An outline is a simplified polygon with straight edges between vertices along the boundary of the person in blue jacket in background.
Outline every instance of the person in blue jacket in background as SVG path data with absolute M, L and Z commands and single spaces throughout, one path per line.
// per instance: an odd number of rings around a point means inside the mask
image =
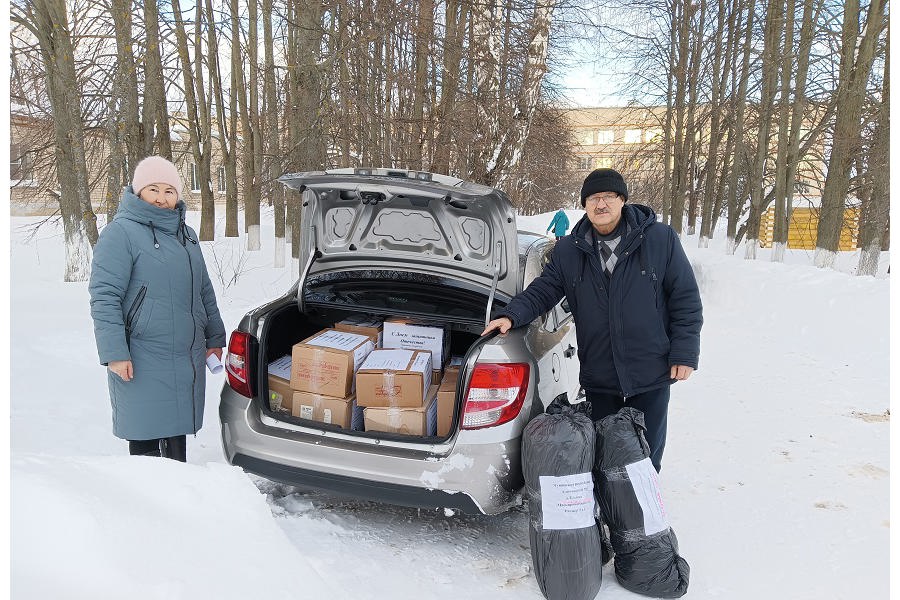
M 671 384 L 688 379 L 698 367 L 702 308 L 698 285 L 675 230 L 658 221 L 651 207 L 629 203 L 627 186 L 621 174 L 612 169 L 597 169 L 586 177 L 580 194 L 586 213 L 567 236 L 558 241 L 542 274 L 498 312 L 481 335 L 497 330 L 505 334 L 510 328 L 525 326 L 554 307 L 565 296 L 576 323 L 581 385 L 591 406 L 594 422 L 627 406 L 643 411 L 653 467 L 659 472 L 667 434 L 667 415 Z
M 100 363 L 107 367 L 114 435 L 129 442 L 129 454 L 167 457 L 186 462 L 186 434 L 194 434 L 201 428 L 204 411 L 206 359 L 214 353 L 221 360 L 226 333 L 196 234 L 185 223 L 185 202 L 181 199 L 182 183 L 175 165 L 161 156 L 150 156 L 136 165 L 132 185 L 125 188 L 115 219 L 104 228 L 95 247 L 89 289 L 91 311 Z
M 554 216 L 547 229 L 547 233 L 553 232 L 557 240 L 565 236 L 570 224 L 567 216 L 564 210 L 560 209 Z

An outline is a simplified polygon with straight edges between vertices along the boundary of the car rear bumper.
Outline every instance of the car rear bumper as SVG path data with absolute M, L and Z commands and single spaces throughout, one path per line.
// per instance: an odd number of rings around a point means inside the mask
M 322 491 L 359 500 L 365 500 L 421 508 L 452 508 L 468 514 L 477 514 L 482 512 L 479 506 L 466 493 L 450 493 L 440 490 L 398 485 L 352 478 L 284 465 L 240 454 L 235 454 L 231 463 L 251 473 L 273 480 L 305 489 Z
M 455 508 L 467 513 L 498 514 L 519 503 L 522 484 L 519 438 L 500 442 L 488 438 L 485 431 L 464 431 L 445 445 L 405 444 L 401 448 L 385 442 L 379 444 L 345 435 L 311 434 L 274 426 L 261 420 L 258 409 L 246 398 L 226 386 L 221 395 L 220 412 L 224 453 L 228 461 L 258 475 L 302 488 L 320 490 L 355 498 L 423 508 Z

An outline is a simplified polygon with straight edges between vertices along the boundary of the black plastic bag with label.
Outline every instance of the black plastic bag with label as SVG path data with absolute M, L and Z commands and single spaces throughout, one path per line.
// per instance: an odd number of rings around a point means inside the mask
M 602 548 L 599 524 L 596 520 L 594 485 L 591 472 L 594 460 L 595 431 L 590 417 L 591 409 L 588 401 L 571 405 L 563 395 L 551 402 L 545 413 L 537 416 L 525 427 L 522 439 L 522 464 L 529 510 L 529 538 L 535 575 L 541 591 L 548 600 L 593 600 L 602 586 Z
M 614 560 L 616 577 L 620 585 L 633 592 L 652 597 L 679 598 L 687 592 L 690 570 L 687 561 L 678 554 L 678 543 L 674 532 L 668 525 L 660 494 L 656 471 L 650 461 L 650 451 L 644 436 L 645 426 L 643 413 L 637 409 L 626 407 L 596 423 L 595 469 L 594 474 L 601 514 L 610 531 L 610 537 L 615 556 Z

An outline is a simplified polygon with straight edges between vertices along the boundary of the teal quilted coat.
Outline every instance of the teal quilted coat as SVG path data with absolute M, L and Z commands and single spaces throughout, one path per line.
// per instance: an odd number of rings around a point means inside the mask
M 195 433 L 201 428 L 204 410 L 206 349 L 224 347 L 226 334 L 196 234 L 184 222 L 185 204 L 180 200 L 174 210 L 158 207 L 143 201 L 127 187 L 114 220 L 104 228 L 95 247 L 89 286 L 91 311 L 100 363 L 106 366 L 110 361 L 132 360 L 134 377 L 126 383 L 110 370 L 108 376 L 114 435 L 122 439 L 143 440 Z

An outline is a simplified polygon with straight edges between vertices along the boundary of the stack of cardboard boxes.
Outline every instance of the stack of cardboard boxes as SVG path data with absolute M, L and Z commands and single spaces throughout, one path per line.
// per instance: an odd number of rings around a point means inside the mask
M 444 379 L 442 367 L 449 357 L 449 336 L 444 328 L 401 319 L 382 320 L 363 317 L 351 317 L 294 345 L 291 354 L 269 363 L 269 404 L 272 411 L 289 412 L 292 416 L 327 423 L 354 430 L 380 431 L 422 436 L 448 435 L 452 421 L 458 367 L 449 367 Z
M 448 366 L 441 381 L 437 394 L 437 426 L 436 435 L 443 437 L 449 433 L 452 424 L 459 373 L 459 366 Z
M 355 400 L 355 373 L 374 348 L 374 344 L 368 336 L 334 329 L 325 329 L 293 346 L 291 355 L 283 357 L 269 364 L 270 410 L 289 412 L 293 416 L 322 422 L 350 429 L 362 429 L 362 412 Z M 288 386 L 284 386 L 286 373 Z
M 436 403 L 437 385 L 432 386 L 432 353 L 424 350 L 382 349 L 371 353 L 357 374 L 358 398 L 359 405 L 364 407 L 365 427 L 367 431 L 379 431 L 426 436 L 436 435 Z

